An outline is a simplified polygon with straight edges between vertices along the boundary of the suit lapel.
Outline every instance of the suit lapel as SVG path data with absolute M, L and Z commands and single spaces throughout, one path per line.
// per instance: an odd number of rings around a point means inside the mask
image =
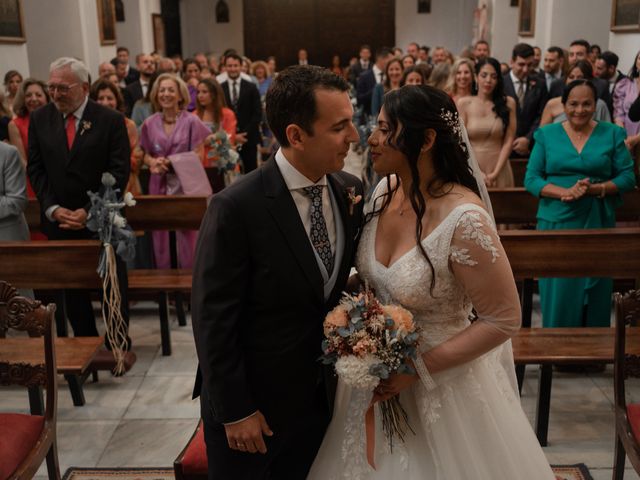
M 265 195 L 267 199 L 267 208 L 277 225 L 310 284 L 318 300 L 324 303 L 323 280 L 311 244 L 307 235 L 295 204 L 273 157 L 271 157 L 264 165 L 261 170 Z

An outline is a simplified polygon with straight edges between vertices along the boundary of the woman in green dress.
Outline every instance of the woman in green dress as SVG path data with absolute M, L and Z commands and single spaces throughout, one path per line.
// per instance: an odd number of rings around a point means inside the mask
M 624 129 L 611 123 L 591 120 L 596 106 L 597 93 L 593 84 L 587 80 L 576 80 L 565 87 L 562 101 L 568 121 L 543 126 L 534 134 L 535 145 L 530 157 L 525 178 L 525 188 L 540 199 L 537 215 L 539 230 L 610 228 L 615 226 L 615 208 L 622 203 L 621 194 L 636 187 L 632 160 L 624 142 L 626 135 Z M 539 280 L 539 286 L 543 323 L 544 327 L 610 326 L 612 283 L 611 278 L 548 278 Z

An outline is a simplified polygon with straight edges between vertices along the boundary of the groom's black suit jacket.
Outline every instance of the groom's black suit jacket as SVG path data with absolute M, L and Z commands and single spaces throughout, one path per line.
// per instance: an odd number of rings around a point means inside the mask
M 290 429 L 317 397 L 321 368 L 317 358 L 321 355 L 322 326 L 325 315 L 339 300 L 352 266 L 362 215 L 362 202 L 356 204 L 350 213 L 347 187 L 355 187 L 357 195 L 362 195 L 362 184 L 353 176 L 344 172 L 328 175 L 328 183 L 336 198 L 345 235 L 345 249 L 335 286 L 328 299 L 324 300 L 322 279 L 313 250 L 294 202 L 273 157 L 265 165 L 214 196 L 201 226 L 193 275 L 192 308 L 193 327 L 199 361 L 194 397 L 206 388 L 211 417 L 218 423 L 227 423 L 243 419 L 259 409 L 274 431 Z

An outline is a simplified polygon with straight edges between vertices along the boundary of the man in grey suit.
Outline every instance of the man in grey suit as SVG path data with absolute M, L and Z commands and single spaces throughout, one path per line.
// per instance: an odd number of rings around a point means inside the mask
M 20 241 L 29 239 L 29 230 L 23 213 L 27 205 L 26 186 L 26 178 L 25 171 L 21 163 L 20 157 L 17 148 L 0 141 L 0 241 Z

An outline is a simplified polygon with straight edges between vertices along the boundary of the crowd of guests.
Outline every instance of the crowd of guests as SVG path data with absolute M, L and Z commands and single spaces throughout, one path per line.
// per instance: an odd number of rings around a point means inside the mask
M 541 198 L 538 215 L 539 229 L 610 227 L 615 225 L 615 209 L 622 193 L 635 187 L 634 164 L 640 141 L 640 105 L 638 99 L 640 76 L 640 53 L 625 75 L 618 67 L 618 55 L 578 39 L 565 48 L 555 45 L 543 52 L 540 48 L 523 43 L 515 45 L 508 63 L 492 57 L 489 43 L 481 40 L 456 57 L 441 45 L 433 49 L 413 42 L 403 49 L 382 47 L 374 51 L 364 44 L 345 67 L 337 54 L 326 67 L 349 81 L 358 124 L 374 126 L 386 93 L 408 85 L 430 85 L 444 90 L 456 103 L 488 187 L 513 187 L 514 179 L 509 158 L 530 158 L 524 187 Z M 128 48 L 118 46 L 116 58 L 100 64 L 97 76 L 92 79 L 83 63 L 71 58 L 52 64 L 49 80 L 25 78 L 14 69 L 4 74 L 4 91 L 0 93 L 0 140 L 16 147 L 0 149 L 0 240 L 23 239 L 28 235 L 22 222 L 16 220 L 24 206 L 23 197 L 38 198 L 46 220 L 51 223 L 48 238 L 67 238 L 70 232 L 85 231 L 82 211 L 84 192 L 69 205 L 50 204 L 47 196 L 66 185 L 37 163 L 44 147 L 51 147 L 43 138 L 60 133 L 61 150 L 55 154 L 73 156 L 77 128 L 88 128 L 82 112 L 99 103 L 121 120 L 119 144 L 107 146 L 127 162 L 117 167 L 119 173 L 127 172 L 122 188 L 133 193 L 171 194 L 173 156 L 194 151 L 215 193 L 229 181 L 217 160 L 215 139 L 223 134 L 228 146 L 239 153 L 238 171 L 251 172 L 277 148 L 265 120 L 264 97 L 278 71 L 275 57 L 253 61 L 229 49 L 219 56 L 197 53 L 189 58 L 139 53 L 132 64 Z M 544 326 L 609 324 L 608 310 L 611 282 L 590 279 L 540 281 Z M 166 233 L 153 233 L 151 262 L 158 267 L 169 266 L 169 243 Z M 184 269 L 192 266 L 196 232 L 182 232 L 178 238 L 179 262 Z M 75 122 L 31 125 L 34 112 L 41 112 L 48 106 L 49 115 L 78 116 Z M 97 176 L 78 173 L 72 191 L 98 190 Z M 297 64 L 310 63 L 308 50 L 299 49 Z

